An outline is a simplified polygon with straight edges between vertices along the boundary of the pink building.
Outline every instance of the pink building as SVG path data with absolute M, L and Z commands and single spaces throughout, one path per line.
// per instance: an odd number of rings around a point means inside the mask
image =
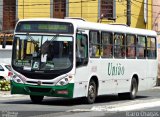
M 153 27 L 153 31 L 154 29 L 157 33 L 158 35 L 157 39 L 158 37 L 158 51 L 159 55 L 158 53 L 159 65 L 158 77 L 160 80 L 160 6 L 159 8 L 160 4 L 160 0 L 152 0 L 152 4 L 153 16 L 152 14 L 153 21 L 152 19 L 153 23 L 152 21 L 153 25 L 152 24 Z

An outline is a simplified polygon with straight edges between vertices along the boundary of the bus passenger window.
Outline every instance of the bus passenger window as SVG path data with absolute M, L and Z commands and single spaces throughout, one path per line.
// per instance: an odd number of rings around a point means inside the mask
M 156 58 L 156 38 L 152 37 L 147 37 L 147 57 L 150 59 Z
M 99 32 L 97 31 L 90 31 L 90 35 L 89 44 L 89 56 L 93 58 L 96 57 L 100 57 L 100 45 Z
M 90 57 L 99 57 L 100 55 L 99 56 L 100 51 L 99 46 L 93 45 L 91 47 L 90 45 L 89 52 Z
M 124 39 L 125 39 L 123 34 L 115 34 L 114 37 L 114 57 L 117 58 L 124 58 L 125 56 L 125 48 L 124 41 L 125 43 Z
M 138 36 L 138 38 L 137 42 L 138 40 L 137 45 L 137 51 L 136 49 L 137 57 L 140 58 L 145 58 L 146 54 L 146 50 L 145 52 L 146 48 L 145 50 L 146 44 L 146 40 L 145 36 Z
M 102 49 L 101 56 L 105 58 L 110 58 L 114 55 L 113 54 L 112 52 L 113 48 L 112 42 L 113 43 L 112 33 L 108 32 L 102 32 L 101 35 L 102 45 Z
M 111 45 L 109 46 L 110 45 L 103 47 L 103 57 L 107 57 L 108 58 L 112 57 L 112 46 Z
M 127 56 L 129 58 L 135 58 L 135 47 L 133 45 L 129 45 L 129 47 L 127 47 L 127 53 L 128 51 Z
M 88 60 L 88 48 L 87 43 L 88 45 L 87 40 L 87 36 L 83 34 L 77 34 L 76 41 L 76 60 L 77 66 L 83 65 L 87 64 Z
M 127 35 L 126 38 L 126 47 L 127 45 L 126 50 L 126 54 L 127 58 L 131 58 L 131 59 L 135 58 L 136 52 L 135 54 L 136 50 L 136 43 L 135 45 L 136 40 L 136 36 L 134 35 Z

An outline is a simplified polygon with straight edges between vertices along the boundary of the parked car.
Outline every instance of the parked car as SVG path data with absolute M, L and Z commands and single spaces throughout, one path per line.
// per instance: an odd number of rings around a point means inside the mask
M 11 77 L 13 73 L 11 69 L 11 66 L 9 64 L 1 63 L 0 64 L 0 80 L 10 80 Z

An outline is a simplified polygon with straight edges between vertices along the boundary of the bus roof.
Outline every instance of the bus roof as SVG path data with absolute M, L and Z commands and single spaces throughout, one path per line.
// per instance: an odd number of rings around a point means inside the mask
M 17 22 L 26 21 L 51 21 L 64 22 L 68 22 L 73 23 L 74 27 L 80 28 L 83 29 L 97 30 L 106 31 L 112 32 L 123 33 L 136 34 L 141 35 L 156 36 L 157 36 L 157 33 L 155 31 L 151 30 L 136 28 L 129 27 L 124 25 L 108 24 L 98 23 L 90 22 L 74 18 L 73 19 L 71 18 L 64 19 L 48 18 L 33 18 L 29 19 L 22 19 Z

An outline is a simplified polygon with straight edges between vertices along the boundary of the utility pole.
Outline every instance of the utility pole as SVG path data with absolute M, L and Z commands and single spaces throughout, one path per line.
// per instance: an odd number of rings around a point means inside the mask
M 130 26 L 131 24 L 131 0 L 127 0 L 127 25 Z

